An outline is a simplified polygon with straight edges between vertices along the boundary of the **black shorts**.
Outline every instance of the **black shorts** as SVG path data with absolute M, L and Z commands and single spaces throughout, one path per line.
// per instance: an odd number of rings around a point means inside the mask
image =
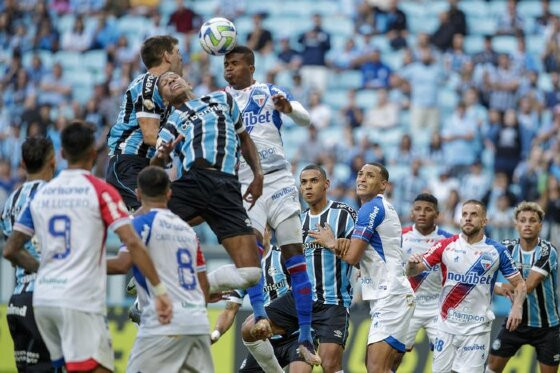
M 106 175 L 106 182 L 115 187 L 121 196 L 126 206 L 131 212 L 138 209 L 141 205 L 136 196 L 135 191 L 137 187 L 137 179 L 138 175 L 143 169 L 149 165 L 150 161 L 148 158 L 141 157 L 133 155 L 117 155 L 110 158 Z
M 45 344 L 42 339 L 36 324 L 33 312 L 32 299 L 32 292 L 25 292 L 25 293 L 14 295 L 10 298 L 7 310 L 7 320 L 9 328 L 14 344 L 14 355 L 18 372 L 54 372 L 51 362 L 49 353 Z
M 335 343 L 340 345 L 344 348 L 348 337 L 349 319 L 349 311 L 345 306 L 324 304 L 318 302 L 314 302 L 312 312 L 312 327 L 315 336 L 319 343 Z M 267 315 L 272 322 L 279 327 L 285 330 L 287 335 L 290 335 L 299 329 L 295 301 L 291 291 L 285 295 L 272 301 L 266 308 Z
M 194 167 L 179 179 L 171 183 L 172 195 L 168 205 L 170 210 L 187 222 L 195 217 L 200 216 L 206 221 L 221 243 L 226 238 L 254 233 L 251 223 L 243 204 L 240 185 L 236 176 L 211 169 L 206 169 Z
M 295 361 L 305 361 L 297 352 L 297 348 L 299 347 L 298 336 L 296 335 L 284 338 L 276 339 L 271 339 L 270 341 L 274 349 L 274 353 L 281 367 L 284 367 Z M 243 361 L 239 369 L 239 373 L 252 373 L 263 372 L 262 369 L 254 358 L 252 354 L 248 353 L 246 358 Z
M 537 361 L 544 364 L 554 366 L 560 364 L 558 358 L 560 354 L 560 326 L 548 328 L 539 328 L 524 326 L 519 326 L 515 331 L 511 332 L 503 326 L 491 347 L 491 354 L 496 356 L 505 357 L 510 357 L 516 354 L 516 353 L 522 345 L 529 345 L 535 348 L 537 357 Z

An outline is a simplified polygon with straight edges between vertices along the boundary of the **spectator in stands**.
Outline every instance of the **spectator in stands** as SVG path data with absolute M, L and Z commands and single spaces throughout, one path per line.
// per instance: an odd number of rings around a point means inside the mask
M 449 51 L 444 54 L 444 65 L 447 71 L 456 73 L 460 72 L 465 64 L 470 61 L 470 56 L 465 53 L 464 46 L 464 37 L 461 33 L 457 33 L 453 35 L 452 43 L 452 47 Z
M 61 63 L 55 63 L 52 68 L 52 72 L 44 77 L 41 82 L 40 88 L 42 92 L 39 96 L 39 102 L 42 104 L 46 104 L 54 106 L 60 105 L 70 98 L 70 95 L 72 91 L 72 87 L 63 78 L 63 69 Z
M 327 84 L 328 74 L 328 70 L 326 66 L 326 54 L 331 48 L 329 32 L 323 31 L 321 15 L 315 14 L 313 17 L 313 28 L 309 31 L 301 35 L 298 40 L 303 49 L 301 54 L 302 58 L 302 65 L 301 72 L 304 84 L 308 86 L 313 86 L 320 91 L 324 91 Z
M 16 116 L 20 116 L 22 114 L 24 103 L 26 97 L 35 95 L 34 85 L 29 81 L 29 77 L 27 71 L 22 68 L 18 71 L 17 76 L 16 83 L 8 87 L 5 91 L 3 96 L 4 102 L 10 107 L 12 115 Z
M 416 45 L 412 47 L 412 53 L 414 62 L 422 59 L 422 55 L 425 51 L 429 51 L 436 61 L 438 59 L 439 53 L 438 49 L 433 47 L 430 41 L 430 35 L 421 31 L 417 36 L 416 41 Z
M 560 72 L 560 44 L 556 40 L 552 39 L 546 43 L 546 48 L 542 57 L 542 61 L 544 66 L 545 72 L 549 73 L 556 72 Z
M 361 126 L 363 121 L 363 110 L 357 105 L 356 100 L 356 90 L 348 90 L 348 103 L 345 107 L 341 109 L 342 117 L 344 118 L 345 126 L 348 126 L 353 129 Z
M 456 178 L 452 177 L 449 169 L 445 167 L 441 168 L 437 177 L 429 181 L 429 189 L 436 198 L 443 204 L 449 199 L 453 191 L 459 189 L 459 182 Z M 457 200 L 460 200 L 459 196 L 457 194 Z
M 281 36 L 280 39 L 280 48 L 277 54 L 278 61 L 280 65 L 276 70 L 279 71 L 283 69 L 295 70 L 300 64 L 301 60 L 298 52 L 291 47 L 290 40 L 289 36 Z
M 546 214 L 545 217 L 545 230 L 544 238 L 549 239 L 557 248 L 560 244 L 560 183 L 558 179 L 550 175 L 547 180 L 547 184 L 546 191 L 541 199 L 541 206 L 543 206 Z
M 302 76 L 297 72 L 293 72 L 292 77 L 291 92 L 293 97 L 303 105 L 307 107 L 309 103 L 309 98 L 311 95 L 311 90 L 303 84 Z
M 5 160 L 0 160 L 0 203 L 3 205 L 17 182 L 17 181 L 12 175 L 12 168 L 9 162 Z
M 462 181 L 461 185 L 461 189 L 462 195 L 465 200 L 473 199 L 480 200 L 486 195 L 489 189 L 490 185 L 490 180 L 488 175 L 483 172 L 483 167 L 481 162 L 478 160 L 470 166 L 469 173 L 466 174 Z
M 2 160 L 7 160 L 6 162 L 10 168 L 9 170 L 4 169 L 5 172 L 0 172 L 0 185 L 4 182 L 4 186 L 13 186 L 13 184 L 9 177 L 12 171 L 17 169 L 21 161 L 21 147 L 25 138 L 21 133 L 20 126 L 12 125 L 9 132 L 9 136 L 2 141 L 0 150 L 1 150 L 0 168 L 1 168 Z M 4 181 L 1 181 L 3 177 Z M 4 176 L 1 175 L 4 173 Z
M 457 33 L 462 34 L 463 36 L 467 35 L 467 26 L 466 17 L 464 13 L 458 6 L 459 0 L 449 0 L 449 8 L 448 12 L 451 23 L 454 27 L 454 34 Z
M 27 72 L 31 83 L 36 86 L 39 84 L 45 74 L 45 70 L 40 56 L 39 54 L 34 54 L 31 61 L 31 65 Z
M 389 160 L 391 164 L 402 165 L 410 165 L 419 156 L 413 145 L 412 139 L 409 134 L 404 134 L 401 138 L 400 142 L 395 152 L 391 156 Z
M 499 54 L 494 50 L 492 42 L 492 35 L 484 35 L 483 49 L 481 52 L 477 52 L 473 57 L 473 61 L 476 65 L 481 64 L 485 65 L 488 64 L 495 66 L 497 66 L 498 62 L 498 58 Z
M 430 142 L 428 146 L 428 150 L 427 159 L 430 164 L 436 166 L 442 166 L 444 163 L 443 145 L 441 136 L 439 132 L 433 132 L 430 139 Z
M 439 50 L 444 51 L 452 47 L 453 36 L 456 34 L 467 35 L 467 28 L 465 14 L 458 7 L 458 0 L 449 0 L 449 10 L 440 14 L 439 17 L 440 23 L 437 29 L 431 37 L 430 40 Z
M 56 52 L 59 47 L 59 35 L 58 31 L 54 28 L 50 19 L 45 19 L 39 24 L 38 29 L 39 30 L 35 35 L 33 42 L 34 48 Z
M 514 173 L 514 179 L 520 188 L 520 199 L 528 201 L 538 201 L 542 194 L 543 185 L 542 181 L 545 180 L 547 176 L 546 163 L 542 149 L 535 145 L 530 152 L 529 158 L 520 163 Z
M 108 21 L 106 13 L 102 13 L 98 19 L 98 23 L 96 29 L 94 33 L 91 49 L 106 49 L 114 46 L 117 42 L 119 35 L 116 26 L 113 22 Z
M 521 35 L 516 38 L 517 44 L 517 48 L 512 54 L 512 66 L 515 71 L 519 74 L 524 74 L 529 71 L 538 71 L 539 68 L 538 63 L 534 56 L 526 50 L 526 44 L 524 36 Z
M 504 115 L 503 124 L 497 128 L 495 128 L 489 133 L 489 137 L 493 143 L 494 147 L 494 172 L 504 172 L 507 176 L 508 180 L 511 180 L 515 169 L 521 160 L 522 154 L 522 132 L 519 126 L 515 109 L 508 109 Z
M 501 54 L 499 57 L 499 62 L 498 67 L 492 75 L 493 76 L 488 76 L 486 83 L 490 91 L 490 108 L 496 109 L 502 111 L 513 108 L 516 102 L 516 93 L 520 83 L 520 78 L 511 66 L 511 62 L 509 56 L 505 54 Z
M 518 14 L 517 9 L 516 0 L 508 0 L 506 12 L 502 14 L 498 19 L 498 25 L 497 34 L 502 35 L 515 35 L 523 32 L 523 25 L 524 21 L 522 16 Z
M 539 122 L 539 113 L 538 108 L 532 105 L 532 98 L 528 95 L 521 97 L 519 101 L 518 120 L 521 127 L 524 131 L 524 136 L 529 134 L 532 140 L 533 137 L 538 131 L 540 123 Z M 524 155 L 527 155 L 531 144 L 528 140 L 527 147 L 523 150 Z
M 540 2 L 542 10 L 541 11 L 541 15 L 536 17 L 535 21 L 538 26 L 536 32 L 540 32 L 540 33 L 544 32 L 549 25 L 549 24 L 553 22 L 555 16 L 554 15 L 550 10 L 550 1 L 548 0 L 541 0 Z
M 525 73 L 524 75 L 517 93 L 517 97 L 528 97 L 531 110 L 535 110 L 541 112 L 545 105 L 545 92 L 539 85 L 539 73 L 535 70 L 531 70 Z
M 551 109 L 560 103 L 560 74 L 557 72 L 550 73 L 551 89 L 545 93 L 545 103 L 547 109 Z
M 332 112 L 330 107 L 322 103 L 322 99 L 321 94 L 317 91 L 315 91 L 310 94 L 309 99 L 309 110 L 310 120 L 313 125 L 319 130 L 329 127 L 332 117 Z
M 11 35 L 9 45 L 9 49 L 14 50 L 18 50 L 22 52 L 26 52 L 31 49 L 32 44 L 32 40 L 24 24 L 18 24 L 15 29 L 15 33 Z
M 478 159 L 479 155 L 476 151 L 476 141 L 477 127 L 475 122 L 466 115 L 466 107 L 464 102 L 460 102 L 457 106 L 456 110 L 450 119 L 444 126 L 442 132 L 443 149 L 444 153 L 446 166 L 450 168 L 452 175 L 459 177 L 463 176 L 468 170 L 471 165 Z
M 219 4 L 214 13 L 220 17 L 224 17 L 232 21 L 234 21 L 240 16 L 244 14 L 247 7 L 247 0 L 219 0 Z
M 515 194 L 511 191 L 510 184 L 509 185 L 510 180 L 505 172 L 496 172 L 492 185 L 492 186 L 486 195 L 483 197 L 482 202 L 486 205 L 488 210 L 497 208 L 498 200 L 500 197 L 505 195 L 508 199 L 511 206 L 515 205 L 517 201 Z
M 412 205 L 416 196 L 427 189 L 428 183 L 425 177 L 420 172 L 423 163 L 418 159 L 414 159 L 410 164 L 410 170 L 400 177 L 394 186 L 394 202 L 401 220 L 406 222 L 410 221 L 410 213 Z
M 443 200 L 436 196 L 436 197 L 442 206 L 440 211 L 439 218 L 439 226 L 446 230 L 451 231 L 457 231 L 459 227 L 459 223 L 461 214 L 461 207 L 462 203 L 458 190 L 455 188 L 450 191 L 447 199 Z
M 368 110 L 365 117 L 364 126 L 371 129 L 388 129 L 396 127 L 399 123 L 399 108 L 396 103 L 389 101 L 387 89 L 379 89 L 377 92 L 377 100 L 374 106 Z
M 298 152 L 296 156 L 296 162 L 300 162 L 320 164 L 322 163 L 321 158 L 325 155 L 326 151 L 325 147 L 324 142 L 319 139 L 317 128 L 313 125 L 308 126 L 308 136 L 306 141 L 301 143 L 299 147 Z
M 498 197 L 496 205 L 492 208 L 488 209 L 488 220 L 492 222 L 492 225 L 490 233 L 494 240 L 501 241 L 511 237 L 514 235 L 513 214 L 513 208 L 508 197 L 505 194 Z
M 362 88 L 371 88 L 375 89 L 382 88 L 388 88 L 391 71 L 391 69 L 381 61 L 381 51 L 376 47 L 371 53 L 367 53 L 355 59 L 353 63 L 355 66 L 359 66 L 362 76 Z
M 169 19 L 168 25 L 174 26 L 176 31 L 180 33 L 187 34 L 193 33 L 200 25 L 197 14 L 191 9 L 186 7 L 184 0 L 176 0 L 177 8 L 171 15 Z
M 122 35 L 118 38 L 117 42 L 114 59 L 118 66 L 130 63 L 137 61 L 138 55 L 138 49 L 135 47 L 130 45 L 128 39 L 125 35 Z
M 443 79 L 443 72 L 440 66 L 433 61 L 432 56 L 429 50 L 422 51 L 421 62 L 414 62 L 402 70 L 401 77 L 410 83 L 412 95 L 411 104 L 411 128 L 413 132 L 417 132 L 423 129 L 427 129 L 433 132 L 438 130 L 439 126 L 439 111 L 437 103 L 438 92 Z
M 214 76 L 209 74 L 205 74 L 202 78 L 201 83 L 197 85 L 194 91 L 197 97 L 201 97 L 211 92 L 213 92 L 219 89 L 219 88 L 216 83 Z
M 406 39 L 408 35 L 407 26 L 407 21 L 406 14 L 402 10 L 398 8 L 398 0 L 391 0 L 388 10 L 385 14 L 386 22 L 386 37 L 388 38 L 390 45 L 393 49 L 398 49 L 406 47 L 407 43 Z
M 372 6 L 366 1 L 362 1 L 357 8 L 356 16 L 354 20 L 354 25 L 356 33 L 362 35 L 367 35 L 371 34 L 376 33 L 376 12 L 373 6 Z
M 62 36 L 61 43 L 62 49 L 67 50 L 73 51 L 82 52 L 90 48 L 92 41 L 92 35 L 87 29 L 86 31 L 82 16 L 77 16 L 75 20 L 72 28 L 65 32 Z
M 262 22 L 264 18 L 264 13 L 256 13 L 253 17 L 253 26 L 252 31 L 248 33 L 247 38 L 247 46 L 257 52 L 266 54 L 273 50 L 273 40 L 271 32 L 263 27 Z
M 361 52 L 357 47 L 353 37 L 346 39 L 343 50 L 336 54 L 332 59 L 331 64 L 335 69 L 342 70 L 346 70 L 354 68 L 355 62 L 360 56 Z
M 144 39 L 154 36 L 168 34 L 168 27 L 162 24 L 162 19 L 160 13 L 157 11 L 153 11 L 150 17 L 151 25 L 149 25 L 145 35 Z M 185 43 L 189 43 L 189 39 L 187 36 L 185 39 Z M 188 48 L 185 48 L 185 52 L 189 50 Z M 184 58 L 184 62 L 189 60 Z

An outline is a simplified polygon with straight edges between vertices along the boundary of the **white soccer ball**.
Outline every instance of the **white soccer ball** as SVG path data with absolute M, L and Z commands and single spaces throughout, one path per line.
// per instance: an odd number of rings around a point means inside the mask
M 199 36 L 200 43 L 204 51 L 212 55 L 225 55 L 234 48 L 237 42 L 237 34 L 235 26 L 232 22 L 225 18 L 213 18 L 205 22 L 200 29 Z

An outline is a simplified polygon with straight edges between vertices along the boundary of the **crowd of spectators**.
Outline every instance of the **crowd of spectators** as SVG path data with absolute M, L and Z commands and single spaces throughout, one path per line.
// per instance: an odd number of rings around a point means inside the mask
M 387 193 L 405 223 L 409 220 L 410 204 L 417 193 L 430 190 L 440 200 L 441 224 L 456 232 L 461 201 L 471 198 L 481 199 L 488 205 L 491 233 L 497 239 L 512 236 L 512 207 L 521 200 L 538 201 L 546 210 L 545 236 L 559 244 L 560 226 L 560 19 L 547 0 L 500 1 L 504 9 L 495 14 L 490 32 L 479 32 L 489 19 L 474 9 L 484 1 L 321 0 L 322 7 L 336 9 L 335 14 L 327 15 L 313 7 L 313 0 L 283 2 L 283 10 L 267 0 L 258 7 L 246 0 L 209 0 L 202 10 L 200 2 L 159 0 L 5 0 L 0 6 L 0 203 L 22 179 L 18 148 L 25 137 L 37 134 L 49 135 L 60 149 L 59 131 L 73 118 L 82 118 L 98 126 L 99 158 L 95 173 L 104 176 L 106 160 L 105 137 L 118 112 L 122 96 L 133 77 L 143 71 L 138 55 L 140 43 L 150 35 L 170 33 L 180 39 L 186 78 L 195 83 L 197 95 L 222 87 L 221 59 L 204 54 L 197 46 L 197 31 L 202 21 L 216 15 L 228 17 L 238 25 L 239 41 L 257 51 L 257 78 L 285 86 L 310 112 L 313 126 L 309 129 L 285 128 L 284 140 L 296 172 L 307 162 L 324 164 L 331 178 L 331 197 L 358 207 L 353 186 L 356 173 L 364 162 L 381 161 L 389 167 L 392 182 Z M 523 4 L 539 5 L 539 12 L 520 13 Z M 292 2 L 296 10 L 287 16 L 285 11 Z M 439 14 L 431 14 L 432 3 L 436 3 Z M 351 29 L 343 29 L 350 19 Z M 418 27 L 433 22 L 433 27 Z

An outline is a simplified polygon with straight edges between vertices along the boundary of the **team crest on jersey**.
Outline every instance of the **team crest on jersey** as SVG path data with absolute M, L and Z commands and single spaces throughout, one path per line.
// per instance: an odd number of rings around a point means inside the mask
M 271 266 L 268 270 L 268 272 L 267 270 L 269 276 L 273 277 L 278 273 L 277 269 Z
M 480 262 L 485 271 L 489 269 L 492 266 L 493 262 L 493 261 L 491 256 L 487 254 L 483 254 L 481 257 L 481 258 Z
M 260 94 L 253 94 L 252 96 L 252 100 L 260 107 L 262 107 L 264 104 L 266 100 L 266 95 L 264 94 L 258 93 Z

